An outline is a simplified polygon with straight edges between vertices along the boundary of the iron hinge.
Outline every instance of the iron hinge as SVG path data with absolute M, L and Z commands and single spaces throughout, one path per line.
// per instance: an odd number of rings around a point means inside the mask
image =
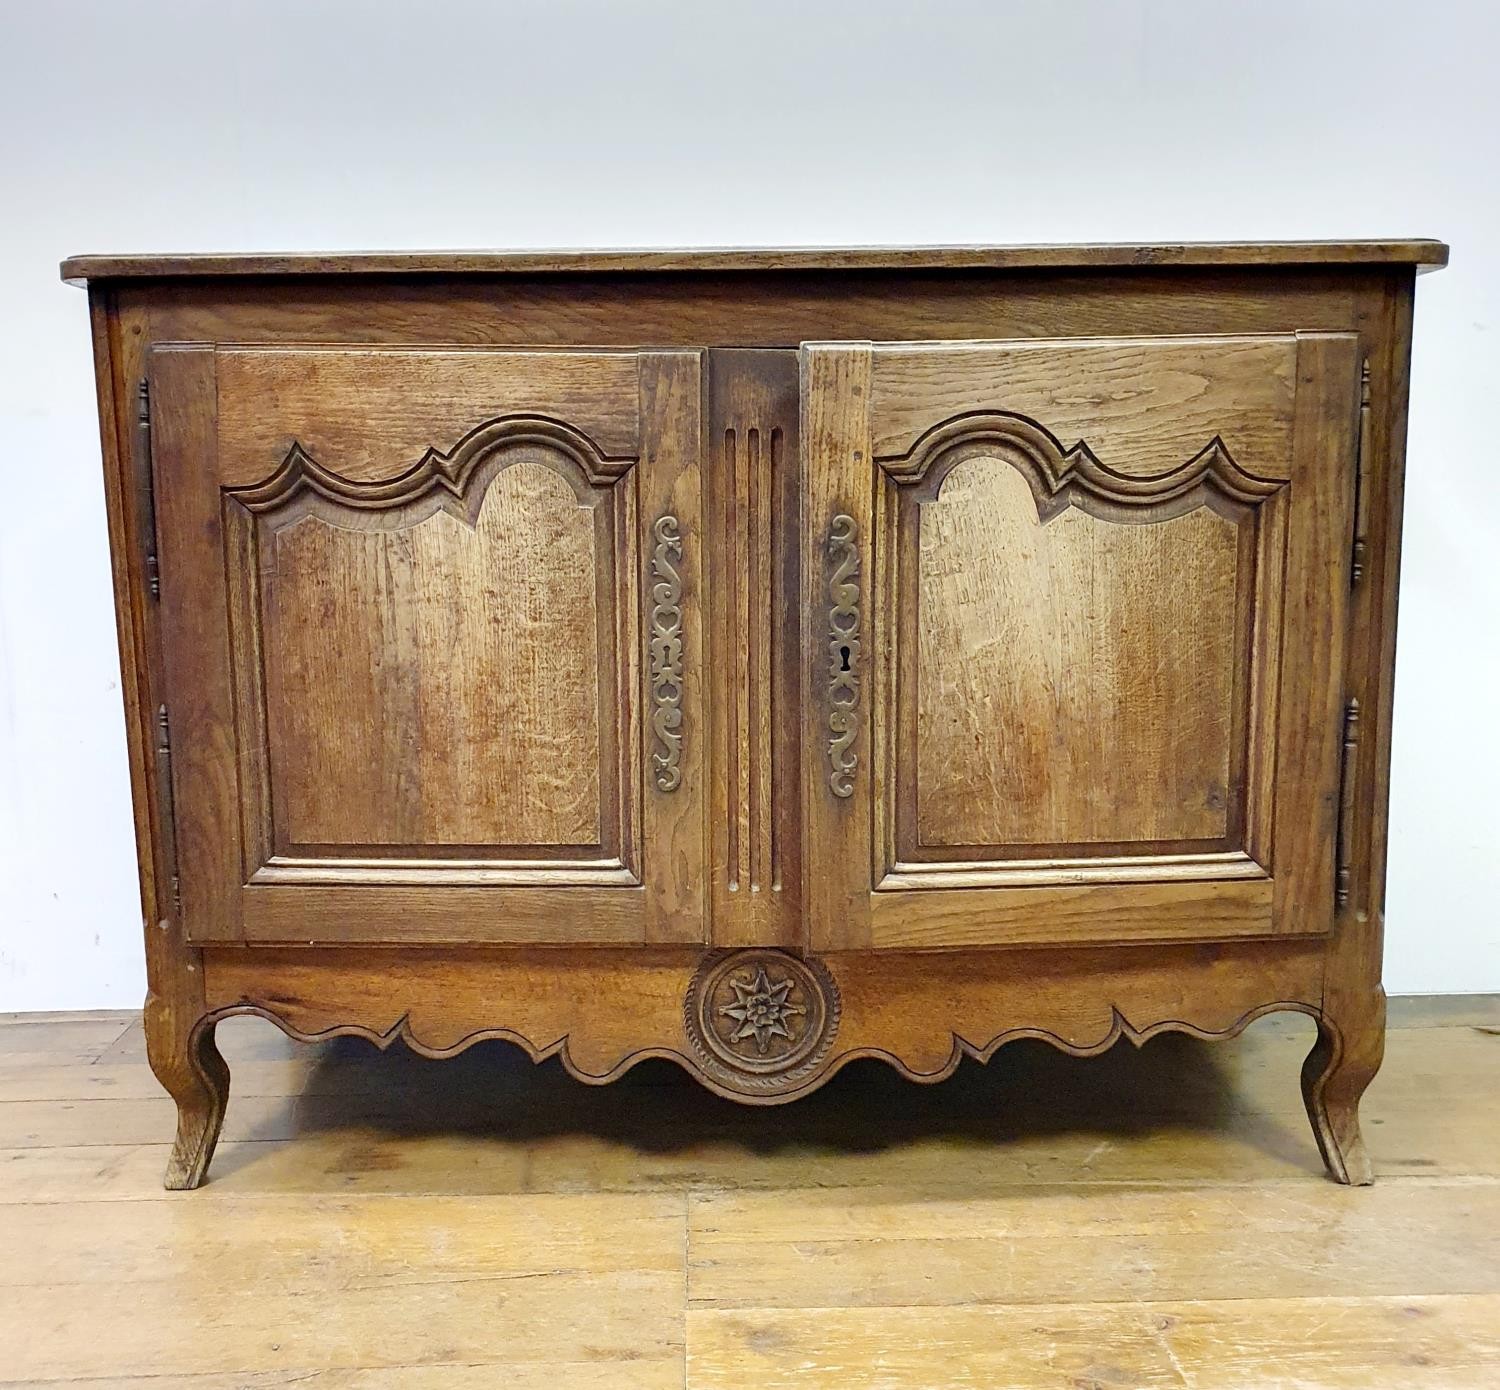
M 169 883 L 174 919 L 179 919 L 181 911 L 181 890 L 176 848 L 175 807 L 173 788 L 171 731 L 168 706 L 164 703 L 158 706 L 156 752 L 158 793 L 164 870 Z
M 1346 909 L 1351 898 L 1357 779 L 1357 757 L 1360 738 L 1360 708 L 1358 698 L 1350 698 L 1344 712 L 1340 776 L 1340 791 L 1336 857 L 1336 905 L 1339 910 Z
M 136 437 L 139 456 L 139 469 L 142 522 L 144 536 L 145 568 L 147 590 L 152 599 L 160 599 L 160 582 L 151 443 L 151 402 L 148 379 L 142 376 L 137 389 Z
M 1356 589 L 1364 577 L 1367 559 L 1368 507 L 1370 484 L 1368 473 L 1372 460 L 1371 436 L 1372 428 L 1371 375 L 1369 360 L 1364 359 L 1361 370 L 1359 421 L 1355 479 L 1354 533 L 1350 561 L 1350 587 Z

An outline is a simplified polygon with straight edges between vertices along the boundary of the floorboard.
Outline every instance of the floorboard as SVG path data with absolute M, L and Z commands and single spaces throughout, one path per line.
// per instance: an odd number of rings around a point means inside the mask
M 1385 1066 L 1364 1106 L 1379 1181 L 1373 1189 L 1345 1190 L 1324 1180 L 1299 1099 L 1296 1074 L 1313 1033 L 1305 1018 L 1272 1016 L 1229 1044 L 1168 1037 L 1085 1062 L 1026 1041 L 934 1088 L 914 1088 L 877 1063 L 857 1064 L 808 1101 L 775 1110 L 743 1109 L 708 1095 L 667 1062 L 646 1064 L 610 1088 L 587 1088 L 494 1042 L 443 1064 L 345 1039 L 301 1048 L 258 1019 L 229 1019 L 219 1031 L 234 1077 L 225 1141 L 202 1191 L 166 1194 L 160 1185 L 174 1113 L 146 1067 L 138 1019 L 128 1014 L 0 1017 L 0 1349 L 0 1386 L 218 1390 L 294 1385 L 325 1390 L 590 1390 L 1009 1387 L 1049 1390 L 1265 1390 L 1492 1390 L 1500 1375 L 1500 1007 L 1474 997 L 1396 1006 Z

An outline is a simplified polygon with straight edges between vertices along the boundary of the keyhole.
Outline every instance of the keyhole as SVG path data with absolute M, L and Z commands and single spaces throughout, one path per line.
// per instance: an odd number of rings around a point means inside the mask
M 841 671 L 846 672 L 850 671 L 850 650 L 849 646 L 845 645 L 840 647 L 841 661 Z

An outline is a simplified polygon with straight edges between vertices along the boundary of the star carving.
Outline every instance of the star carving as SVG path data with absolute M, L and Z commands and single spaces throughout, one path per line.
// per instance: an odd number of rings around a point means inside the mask
M 790 978 L 772 984 L 764 966 L 758 966 L 753 981 L 731 976 L 728 982 L 736 995 L 735 1002 L 721 1006 L 718 1012 L 737 1024 L 728 1041 L 739 1042 L 753 1037 L 758 1054 L 765 1055 L 773 1036 L 792 1040 L 793 1035 L 788 1026 L 789 1021 L 808 1012 L 804 1006 L 789 1002 L 788 996 L 795 982 Z

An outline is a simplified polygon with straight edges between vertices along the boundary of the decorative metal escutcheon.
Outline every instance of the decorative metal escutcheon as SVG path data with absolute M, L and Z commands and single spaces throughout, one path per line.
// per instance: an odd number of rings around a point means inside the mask
M 836 797 L 846 798 L 852 795 L 859 758 L 853 747 L 857 735 L 860 685 L 861 626 L 857 526 L 852 516 L 842 512 L 833 517 L 827 546 L 832 568 L 829 584 L 828 669 L 829 786 Z
M 677 516 L 664 513 L 653 525 L 655 541 L 651 564 L 652 575 L 648 664 L 652 708 L 651 725 L 659 747 L 652 755 L 656 785 L 661 792 L 673 792 L 681 783 L 683 660 L 683 623 L 681 578 L 677 566 L 682 561 L 683 545 Z

